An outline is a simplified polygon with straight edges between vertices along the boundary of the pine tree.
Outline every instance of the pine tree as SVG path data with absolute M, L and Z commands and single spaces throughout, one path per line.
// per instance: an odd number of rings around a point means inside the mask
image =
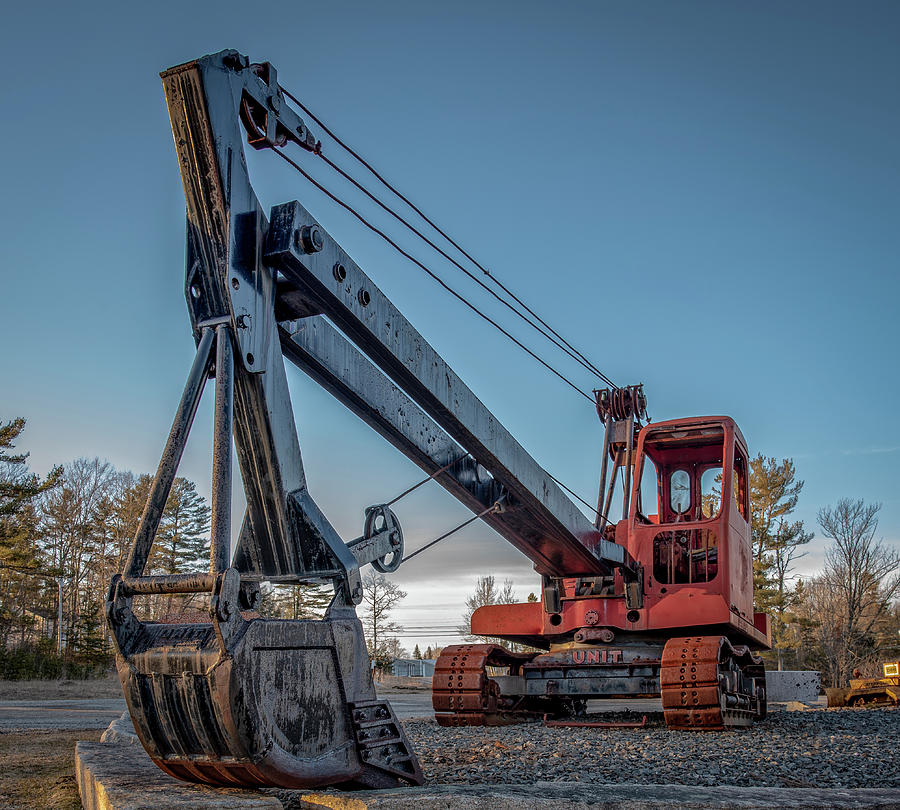
M 45 589 L 45 583 L 35 575 L 43 572 L 44 564 L 39 545 L 39 518 L 37 506 L 42 495 L 57 485 L 62 474 L 62 469 L 56 466 L 44 480 L 30 472 L 27 465 L 28 453 L 14 453 L 15 443 L 25 428 L 26 420 L 20 417 L 0 425 L 0 643 L 6 646 L 13 631 L 18 632 L 22 641 L 32 624 L 27 611 L 37 606 Z
M 413 654 L 413 658 L 417 660 L 422 660 L 422 655 L 418 644 L 416 644 L 414 648 Z
M 327 585 L 306 584 L 268 586 L 263 589 L 258 609 L 261 614 L 270 617 L 295 620 L 306 619 L 321 619 L 333 597 L 333 589 Z
M 170 574 L 207 570 L 209 565 L 210 543 L 208 535 L 211 511 L 203 497 L 197 493 L 195 483 L 180 477 L 174 480 L 151 551 L 147 567 L 155 573 Z M 188 610 L 196 600 L 196 596 L 178 596 L 170 594 L 163 598 L 150 601 L 151 614 L 159 618 L 167 616 L 171 618 Z
M 27 466 L 28 453 L 12 453 L 14 442 L 24 430 L 26 422 L 22 417 L 0 425 L 0 565 L 35 568 L 39 563 L 35 541 L 36 531 L 36 515 L 34 507 L 40 495 L 58 484 L 62 474 L 62 467 L 55 467 L 45 479 L 29 472 Z
M 792 459 L 783 459 L 780 463 L 774 458 L 765 458 L 760 454 L 750 462 L 751 534 L 753 559 L 754 601 L 757 610 L 770 613 L 772 620 L 773 645 L 778 657 L 778 667 L 782 668 L 784 650 L 799 643 L 799 636 L 789 631 L 792 609 L 796 602 L 794 592 L 786 585 L 794 561 L 803 556 L 799 551 L 799 547 L 808 543 L 814 534 L 806 531 L 802 521 L 792 521 L 787 519 L 796 507 L 805 482 L 796 480 L 796 470 Z
M 203 497 L 197 493 L 195 484 L 184 478 L 176 478 L 171 489 L 156 538 L 151 552 L 150 563 L 154 570 L 166 574 L 181 573 L 192 570 L 202 570 L 208 567 L 210 550 L 209 529 L 211 511 Z

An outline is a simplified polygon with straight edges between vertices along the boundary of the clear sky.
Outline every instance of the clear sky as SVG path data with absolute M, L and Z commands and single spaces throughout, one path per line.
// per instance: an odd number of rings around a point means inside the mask
M 28 417 L 23 442 L 35 470 L 95 454 L 136 472 L 154 471 L 194 349 L 183 299 L 184 202 L 158 71 L 226 46 L 276 65 L 282 81 L 620 384 L 644 381 L 654 419 L 725 412 L 737 419 L 754 453 L 793 458 L 805 485 L 798 513 L 814 529 L 816 509 L 846 495 L 883 503 L 879 533 L 888 543 L 900 540 L 897 338 L 900 157 L 900 5 L 894 2 L 471 2 L 296 3 L 267 6 L 219 2 L 16 3 L 4 12 L 2 42 L 8 68 L 0 105 L 3 172 L 0 311 L 0 418 Z M 300 199 L 542 465 L 591 501 L 596 495 L 601 429 L 591 406 L 470 314 L 269 154 L 251 155 L 254 182 L 264 205 Z M 289 374 L 311 491 L 346 540 L 361 533 L 364 506 L 388 499 L 419 477 L 419 470 L 293 368 Z M 394 576 L 410 594 L 400 612 L 408 644 L 446 641 L 478 574 L 511 576 L 522 598 L 539 585 L 526 560 L 484 526 L 475 525 L 406 565 Z M 466 518 L 467 512 L 435 484 L 397 505 L 410 549 Z M 181 471 L 209 492 L 210 408 L 206 402 Z M 816 571 L 826 543 L 817 535 L 798 570 Z M 585 388 L 594 382 L 561 359 L 558 364 Z M 492 313 L 498 310 L 460 282 L 458 286 Z

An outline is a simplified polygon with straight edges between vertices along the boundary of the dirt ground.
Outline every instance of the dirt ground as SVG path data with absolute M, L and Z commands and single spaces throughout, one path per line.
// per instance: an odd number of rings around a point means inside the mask
M 122 696 L 121 687 L 117 675 L 112 673 L 103 679 L 54 681 L 39 680 L 29 681 L 0 681 L 0 700 L 78 699 L 103 698 L 116 698 Z
M 0 807 L 12 810 L 80 810 L 81 805 L 74 773 L 74 747 L 77 740 L 99 740 L 101 731 L 95 730 L 0 733 Z

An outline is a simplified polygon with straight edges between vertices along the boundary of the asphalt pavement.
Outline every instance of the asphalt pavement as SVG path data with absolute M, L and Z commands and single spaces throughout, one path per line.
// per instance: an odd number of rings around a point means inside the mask
M 113 699 L 63 699 L 41 700 L 10 700 L 0 701 L 0 731 L 27 730 L 51 730 L 104 729 L 125 711 L 125 701 L 121 698 Z
M 0 701 L 0 731 L 35 730 L 104 729 L 125 711 L 124 699 L 119 698 L 108 699 L 76 699 L 10 700 Z M 433 716 L 430 691 L 416 691 L 402 692 L 392 691 L 380 696 L 388 699 L 399 719 L 421 718 Z M 594 701 L 590 707 L 590 712 L 631 710 L 635 712 L 658 711 L 662 708 L 658 700 L 617 701 Z

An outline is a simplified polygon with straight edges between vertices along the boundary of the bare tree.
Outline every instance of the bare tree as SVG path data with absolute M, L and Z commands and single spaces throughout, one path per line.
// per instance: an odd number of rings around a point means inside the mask
M 105 543 L 98 528 L 105 503 L 117 473 L 109 463 L 98 459 L 79 458 L 65 466 L 59 486 L 46 494 L 42 508 L 42 519 L 45 549 L 51 566 L 68 577 L 65 593 L 65 637 L 77 646 L 85 632 L 75 632 L 89 622 L 92 635 L 103 634 L 98 617 L 100 606 L 98 595 L 106 585 L 98 580 L 104 569 L 101 561 Z
M 492 574 L 477 578 L 475 591 L 466 601 L 466 611 L 462 618 L 462 623 L 458 629 L 460 634 L 464 636 L 469 642 L 478 641 L 497 643 L 508 649 L 518 648 L 512 643 L 498 638 L 472 635 L 471 630 L 471 617 L 478 608 L 488 605 L 516 603 L 518 600 L 513 588 L 513 582 L 508 579 L 504 580 L 502 589 L 497 587 L 495 578 Z
M 394 635 L 402 630 L 402 626 L 390 619 L 392 609 L 408 594 L 382 575 L 370 571 L 363 580 L 364 590 L 362 619 L 369 655 L 378 669 L 386 669 L 399 645 Z
M 827 550 L 824 574 L 810 584 L 810 606 L 818 623 L 817 636 L 826 659 L 831 684 L 836 686 L 845 684 L 853 668 L 878 652 L 873 632 L 888 615 L 892 602 L 900 592 L 900 554 L 875 539 L 881 504 L 867 504 L 862 500 L 841 499 L 836 504 L 819 510 L 818 521 L 823 532 L 834 544 Z

